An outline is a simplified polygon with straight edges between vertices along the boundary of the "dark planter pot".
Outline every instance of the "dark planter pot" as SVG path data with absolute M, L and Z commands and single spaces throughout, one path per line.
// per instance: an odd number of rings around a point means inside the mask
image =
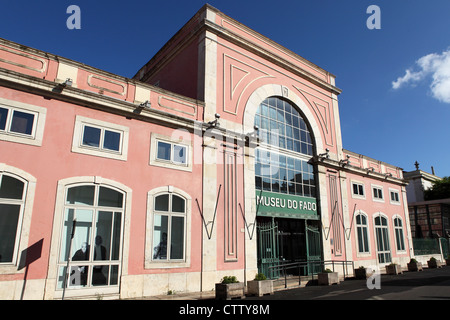
M 428 267 L 431 268 L 442 268 L 442 262 L 439 260 L 429 260 L 428 262 L 427 260 Z
M 216 299 L 226 300 L 230 300 L 234 298 L 239 298 L 243 299 L 245 298 L 244 289 L 244 283 L 238 282 L 240 283 L 232 283 L 228 284 L 216 283 L 215 286 L 215 295 Z
M 413 272 L 416 271 L 423 271 L 423 268 L 422 263 L 418 262 L 414 263 L 415 262 L 411 262 L 407 264 L 408 270 L 409 271 Z
M 401 266 L 396 264 L 392 264 L 394 265 L 386 265 L 386 273 L 389 275 L 395 275 L 402 274 L 403 272 Z
M 328 285 L 339 284 L 339 281 L 338 272 L 325 272 L 323 273 L 319 273 L 318 276 L 318 284 L 321 285 Z
M 356 268 L 358 269 L 354 269 L 355 278 L 358 279 L 366 279 L 370 277 L 374 273 L 372 269 L 370 268 Z

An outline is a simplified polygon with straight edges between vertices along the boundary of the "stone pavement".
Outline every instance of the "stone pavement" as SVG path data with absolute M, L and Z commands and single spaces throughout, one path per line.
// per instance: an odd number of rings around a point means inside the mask
M 424 268 L 424 271 L 418 272 L 409 272 L 405 271 L 400 275 L 392 275 L 380 274 L 378 279 L 373 278 L 369 289 L 367 280 L 357 280 L 353 278 L 349 278 L 337 285 L 327 286 L 319 286 L 310 281 L 303 281 L 299 287 L 298 282 L 298 277 L 289 279 L 287 289 L 284 288 L 284 279 L 280 279 L 274 283 L 275 291 L 273 295 L 268 295 L 261 297 L 256 297 L 248 296 L 245 300 L 349 300 L 450 300 L 450 267 L 445 266 L 437 269 L 432 269 Z M 214 300 L 215 296 L 214 290 L 209 292 L 185 293 L 147 297 L 134 300 Z M 236 302 L 240 300 L 232 300 Z

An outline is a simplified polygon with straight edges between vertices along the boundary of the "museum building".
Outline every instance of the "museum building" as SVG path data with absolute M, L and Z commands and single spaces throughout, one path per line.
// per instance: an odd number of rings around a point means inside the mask
M 211 291 L 224 275 L 234 275 L 241 281 L 252 280 L 258 271 L 272 278 L 279 277 L 280 265 L 320 261 L 346 262 L 383 269 L 385 265 L 393 262 L 406 265 L 413 253 L 404 178 L 401 168 L 344 149 L 341 137 L 338 98 L 341 91 L 335 84 L 335 76 L 210 6 L 205 5 L 130 79 L 0 38 L 0 299 L 130 298 L 165 294 L 169 291 L 182 292 Z M 319 265 L 312 263 L 291 272 L 307 275 L 316 272 Z

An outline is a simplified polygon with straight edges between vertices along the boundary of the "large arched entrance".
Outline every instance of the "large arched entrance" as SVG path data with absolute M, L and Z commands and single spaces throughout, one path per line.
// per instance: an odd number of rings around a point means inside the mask
M 315 150 L 315 144 L 307 122 L 296 106 L 288 100 L 278 96 L 270 96 L 260 103 L 254 118 L 254 125 L 258 128 L 259 144 L 255 152 L 255 189 L 257 206 L 258 270 L 272 278 L 277 277 L 278 273 L 275 267 L 281 264 L 304 262 L 321 259 L 320 228 L 320 219 L 318 213 L 316 175 L 312 161 Z M 293 274 L 307 274 L 311 272 L 305 264 L 305 268 L 289 270 Z

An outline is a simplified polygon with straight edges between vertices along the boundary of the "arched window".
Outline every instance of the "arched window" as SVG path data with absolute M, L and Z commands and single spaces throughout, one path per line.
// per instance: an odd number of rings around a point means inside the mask
M 256 190 L 260 190 L 308 197 L 316 197 L 316 186 L 313 166 L 309 162 L 313 154 L 313 142 L 306 123 L 303 118 L 294 106 L 288 102 L 278 97 L 271 97 L 264 100 L 260 105 L 255 116 L 255 126 L 259 127 L 259 137 L 262 142 L 262 146 L 256 150 L 255 173 L 255 184 Z
M 122 240 L 122 236 L 125 196 L 123 192 L 109 186 L 96 184 L 85 184 L 67 187 L 66 192 L 64 210 L 63 228 L 58 262 L 58 288 L 63 288 L 65 282 L 67 288 L 73 289 L 78 288 L 87 288 L 99 286 L 118 286 L 119 281 Z M 68 280 L 64 279 L 67 272 L 67 262 L 70 256 Z M 71 236 L 74 219 L 76 220 L 75 231 L 73 238 Z
M 368 227 L 367 218 L 365 214 L 359 213 L 356 217 L 356 225 L 358 244 L 358 252 L 361 253 L 369 253 L 368 229 Z
M 24 208 L 26 182 L 12 175 L 0 173 L 0 263 L 14 263 L 18 249 L 18 240 L 20 236 L 21 220 Z
M 259 129 L 260 139 L 265 143 L 284 149 L 311 156 L 313 155 L 313 144 L 309 130 L 303 118 L 294 106 L 288 102 L 277 97 L 271 97 L 264 100 L 259 106 L 255 116 L 255 124 Z
M 152 247 L 153 251 L 152 256 L 153 261 L 179 261 L 185 259 L 185 240 L 186 218 L 186 201 L 184 198 L 172 193 L 166 193 L 155 196 L 153 212 L 153 228 Z
M 403 228 L 402 219 L 398 217 L 394 218 L 394 228 L 396 243 L 397 251 L 405 251 L 404 237 Z
M 387 219 L 379 214 L 375 219 L 375 232 L 376 236 L 377 244 L 378 259 L 379 263 L 391 263 L 391 256 L 389 239 L 388 224 Z

